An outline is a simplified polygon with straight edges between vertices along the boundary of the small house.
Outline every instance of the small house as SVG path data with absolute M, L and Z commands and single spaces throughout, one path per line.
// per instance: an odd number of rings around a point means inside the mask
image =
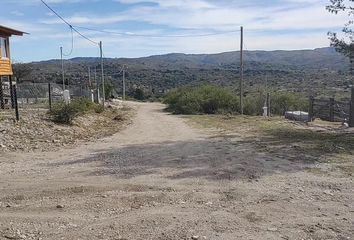
M 12 76 L 13 74 L 11 62 L 10 47 L 10 42 L 9 40 L 12 35 L 22 36 L 26 33 L 3 26 L 0 25 L 0 77 L 3 76 Z
M 14 106 L 12 95 L 13 94 L 12 89 L 12 77 L 13 73 L 11 60 L 10 47 L 10 42 L 9 40 L 12 35 L 23 36 L 24 32 L 16 30 L 0 25 L 0 109 L 4 109 L 5 106 L 9 101 L 10 98 L 12 101 L 12 106 Z M 7 78 L 9 81 L 3 81 L 3 78 Z

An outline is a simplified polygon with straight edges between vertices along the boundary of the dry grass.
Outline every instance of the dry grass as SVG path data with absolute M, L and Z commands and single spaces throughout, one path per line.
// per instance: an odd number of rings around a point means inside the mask
M 352 157 L 354 153 L 354 131 L 340 129 L 339 123 L 330 123 L 321 121 L 317 121 L 309 124 L 292 122 L 279 117 L 268 118 L 244 116 L 229 116 L 221 115 L 213 116 L 203 115 L 201 116 L 195 116 L 191 117 L 191 124 L 204 128 L 212 129 L 217 132 L 221 136 L 236 136 L 242 139 L 241 141 L 252 142 L 257 148 L 257 150 L 273 154 L 280 154 L 286 156 L 286 154 L 296 155 L 297 154 L 304 154 L 317 162 L 331 162 L 337 168 L 348 174 L 354 174 L 354 169 Z M 311 171 L 323 173 L 312 168 Z

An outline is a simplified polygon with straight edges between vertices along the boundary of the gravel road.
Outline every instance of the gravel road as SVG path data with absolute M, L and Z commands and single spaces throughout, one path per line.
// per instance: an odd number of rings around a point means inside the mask
M 172 239 L 210 239 L 214 240 L 255 239 L 354 239 L 354 186 L 352 177 L 348 178 L 316 174 L 306 171 L 310 164 L 301 160 L 286 159 L 281 156 L 258 151 L 252 141 L 245 141 L 239 137 L 221 136 L 217 130 L 209 131 L 192 128 L 184 117 L 170 115 L 164 112 L 162 103 L 129 103 L 138 110 L 132 125 L 114 136 L 73 148 L 49 153 L 8 153 L 0 155 L 0 239 Z

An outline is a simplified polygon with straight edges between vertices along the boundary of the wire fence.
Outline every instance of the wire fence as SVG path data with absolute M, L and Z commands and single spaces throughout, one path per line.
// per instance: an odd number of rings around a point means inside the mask
M 349 123 L 349 126 L 354 127 L 354 86 L 352 89 L 352 95 L 350 100 L 346 101 L 338 101 L 333 98 L 327 99 L 315 99 L 314 97 L 310 97 L 309 112 L 309 119 L 310 121 L 316 118 L 319 118 L 326 121 L 335 122 L 345 122 Z
M 47 111 L 51 109 L 54 104 L 64 101 L 64 92 L 63 85 L 52 83 L 22 83 L 16 84 L 4 79 L 0 83 L 0 119 L 8 118 L 15 118 L 18 120 L 22 113 L 27 113 L 33 111 Z M 69 91 L 71 100 L 82 97 L 86 97 L 94 100 L 94 92 L 87 87 L 78 85 L 73 85 L 69 86 L 65 86 L 65 90 Z

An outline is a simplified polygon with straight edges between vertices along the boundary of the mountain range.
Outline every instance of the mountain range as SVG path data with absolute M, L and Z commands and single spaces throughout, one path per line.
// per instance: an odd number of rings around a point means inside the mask
M 314 50 L 274 51 L 244 51 L 244 60 L 245 85 L 247 93 L 254 93 L 266 88 L 270 88 L 275 91 L 291 91 L 314 95 L 338 95 L 345 94 L 352 83 L 349 71 L 350 65 L 348 60 L 332 48 L 319 48 Z M 215 54 L 186 54 L 176 53 L 138 58 L 104 58 L 104 70 L 106 80 L 110 82 L 120 91 L 122 86 L 122 75 L 121 71 L 123 64 L 127 66 L 126 78 L 128 89 L 139 87 L 147 91 L 160 92 L 183 85 L 194 85 L 208 83 L 216 84 L 229 87 L 237 91 L 240 77 L 240 51 Z M 65 71 L 65 78 L 72 84 L 88 84 L 88 69 L 89 67 L 92 81 L 100 81 L 100 58 L 73 58 L 64 61 Z M 33 71 L 24 80 L 36 82 L 62 82 L 60 60 L 50 60 L 46 61 L 28 63 Z M 96 75 L 94 70 L 96 67 Z

